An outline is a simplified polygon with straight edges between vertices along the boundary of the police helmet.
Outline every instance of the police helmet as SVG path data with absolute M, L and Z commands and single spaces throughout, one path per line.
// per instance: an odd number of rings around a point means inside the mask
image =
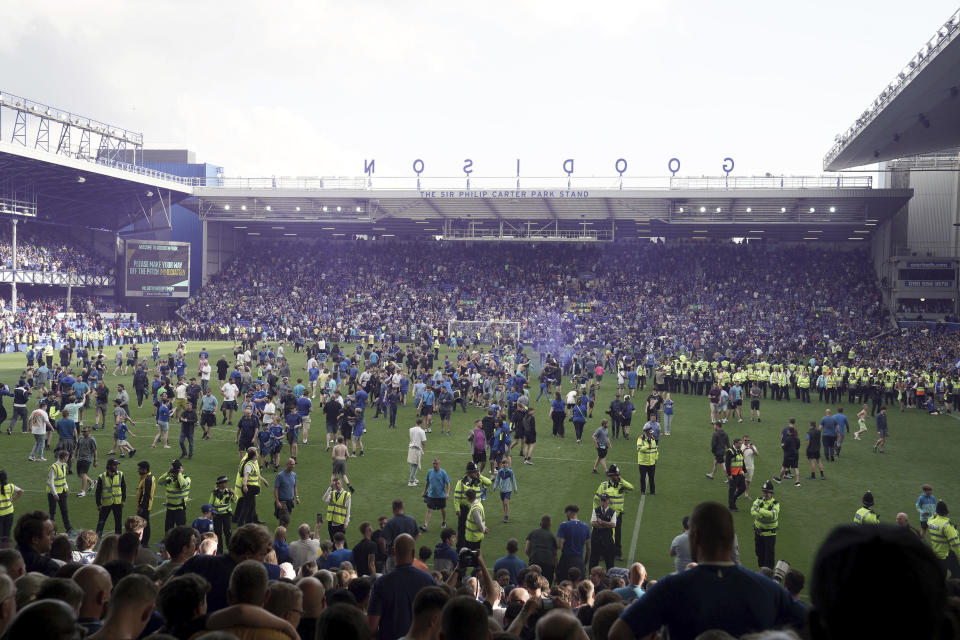
M 762 489 L 762 491 L 765 492 L 774 493 L 774 486 L 772 482 L 768 480 L 763 484 Z
M 608 468 L 606 475 L 609 476 L 616 476 L 620 475 L 619 467 L 615 464 L 611 464 Z
M 864 507 L 871 507 L 875 504 L 874 498 L 871 492 L 867 491 L 863 496 L 862 502 Z
M 478 472 L 478 469 L 475 463 L 471 461 L 467 463 L 466 468 L 466 472 L 470 473 L 473 472 Z

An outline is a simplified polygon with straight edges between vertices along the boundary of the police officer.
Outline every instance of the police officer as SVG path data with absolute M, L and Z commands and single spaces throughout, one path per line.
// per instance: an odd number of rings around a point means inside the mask
M 754 520 L 755 544 L 755 551 L 759 567 L 774 568 L 775 560 L 775 549 L 776 537 L 779 525 L 780 503 L 773 497 L 774 491 L 774 485 L 768 480 L 763 485 L 761 491 L 762 495 L 755 500 L 750 511 Z
M 608 570 L 614 565 L 614 556 L 616 552 L 616 545 L 613 532 L 618 528 L 619 515 L 611 505 L 611 496 L 606 493 L 601 493 L 599 503 L 594 508 L 590 521 L 591 535 L 590 567 L 598 566 L 601 560 L 605 563 Z
M 654 438 L 654 430 L 652 425 L 648 424 L 643 429 L 641 436 L 637 441 L 638 463 L 640 475 L 640 483 L 641 495 L 645 495 L 647 481 L 649 478 L 650 488 L 650 494 L 655 496 L 655 468 L 659 455 L 657 442 Z
M 112 513 L 114 517 L 115 533 L 121 535 L 122 510 L 126 499 L 126 485 L 123 473 L 118 469 L 119 465 L 118 460 L 112 458 L 107 461 L 106 471 L 99 475 L 95 491 L 96 504 L 99 512 L 96 530 L 98 537 L 102 537 L 103 532 L 108 515 Z
M 633 490 L 634 486 L 621 478 L 618 466 L 612 463 L 607 470 L 608 480 L 601 482 L 595 494 L 593 502 L 594 508 L 599 507 L 604 493 L 608 496 L 611 508 L 617 514 L 614 539 L 617 559 L 622 559 L 622 516 L 624 508 L 624 495 L 626 491 Z
M 874 499 L 871 492 L 867 491 L 864 495 L 862 501 L 862 507 L 855 512 L 854 520 L 854 524 L 880 524 L 878 515 L 873 511 Z
M 939 501 L 936 506 L 935 514 L 927 520 L 927 529 L 931 546 L 946 574 L 953 578 L 960 578 L 960 561 L 957 560 L 960 553 L 960 539 L 956 526 L 952 524 L 947 516 L 949 512 L 947 506 L 943 501 Z
M 214 531 L 218 539 L 218 552 L 222 552 L 224 548 L 229 546 L 231 534 L 231 523 L 234 506 L 237 499 L 235 491 L 227 487 L 229 480 L 227 476 L 222 475 L 217 478 L 216 487 L 211 494 L 210 503 L 212 507 L 214 527 Z
M 164 487 L 166 492 L 166 501 L 165 532 L 176 526 L 186 526 L 186 503 L 189 498 L 191 480 L 183 471 L 183 466 L 179 459 L 174 459 L 169 470 L 157 479 L 158 485 Z
M 737 512 L 736 501 L 746 490 L 743 455 L 741 447 L 742 445 L 742 438 L 736 438 L 733 442 L 732 448 L 727 449 L 725 458 L 728 477 L 728 506 L 731 511 Z
M 458 507 L 458 516 L 457 539 L 465 541 L 466 523 L 471 507 L 471 501 L 467 499 L 466 492 L 471 489 L 480 492 L 480 499 L 483 500 L 483 490 L 492 485 L 492 481 L 480 473 L 475 463 L 471 461 L 466 464 L 466 475 L 459 480 L 455 486 L 454 499 Z

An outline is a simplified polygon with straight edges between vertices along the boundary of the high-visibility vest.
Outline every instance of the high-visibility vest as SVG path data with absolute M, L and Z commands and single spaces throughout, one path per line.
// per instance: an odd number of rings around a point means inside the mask
M 854 524 L 879 524 L 879 518 L 873 511 L 865 507 L 861 507 L 855 514 L 854 520 Z
M 102 506 L 110 506 L 121 503 L 122 499 L 122 493 L 123 471 L 118 471 L 116 475 L 111 477 L 108 472 L 105 471 L 98 476 L 101 483 L 101 502 Z
M 348 497 L 348 492 L 340 490 L 340 492 L 332 491 L 327 508 L 327 516 L 328 522 L 335 524 L 345 524 L 347 516 L 346 502 Z
M 15 487 L 11 482 L 3 486 L 3 491 L 0 495 L 0 516 L 4 516 L 12 514 L 14 512 L 13 501 L 13 496 L 15 489 Z
M 472 489 L 476 492 L 478 496 L 481 496 L 483 487 L 492 486 L 492 481 L 488 478 L 481 474 L 475 481 L 466 476 L 460 479 L 455 486 L 454 499 L 458 507 L 463 506 L 465 507 L 471 505 L 466 496 L 466 491 Z
M 600 505 L 601 496 L 605 493 L 610 497 L 610 507 L 619 514 L 623 512 L 624 506 L 624 494 L 626 490 L 632 490 L 633 486 L 621 478 L 619 485 L 614 486 L 608 481 L 604 481 L 599 485 L 594 497 L 594 506 L 596 507 Z
M 952 547 L 956 553 L 960 554 L 960 540 L 957 529 L 949 520 L 946 516 L 934 515 L 927 520 L 927 525 L 931 547 L 939 559 L 947 559 Z
M 237 496 L 243 495 L 242 487 L 243 485 L 243 472 L 246 464 L 250 464 L 252 468 L 247 480 L 248 487 L 260 485 L 260 473 L 258 460 L 246 460 L 239 465 L 235 481 L 235 492 Z M 246 458 L 245 453 L 243 458 Z
M 170 477 L 165 484 L 166 490 L 166 508 L 176 510 L 181 509 L 185 509 L 185 504 L 189 497 L 189 490 L 191 482 L 190 478 L 184 476 L 181 472 L 176 478 Z
M 234 500 L 234 494 L 227 492 L 225 489 L 221 498 L 217 496 L 217 491 L 212 491 L 210 498 L 210 503 L 213 508 L 213 514 L 216 515 L 230 514 L 233 510 Z
M 762 536 L 771 536 L 776 535 L 779 525 L 780 502 L 772 498 L 767 500 L 759 496 L 754 502 L 751 509 L 751 513 L 754 519 L 754 527 L 758 534 Z
M 731 475 L 739 475 L 743 474 L 743 456 L 742 452 L 738 451 L 731 447 L 727 451 L 732 454 L 732 458 L 730 462 L 730 467 L 729 471 Z
M 656 441 L 652 438 L 648 439 L 642 437 L 637 440 L 638 460 L 638 465 L 648 466 L 655 465 L 658 459 L 658 446 Z
M 62 493 L 67 489 L 66 474 L 66 465 L 59 462 L 55 462 L 50 465 L 50 469 L 54 471 L 54 484 L 55 492 L 58 495 Z M 47 494 L 55 493 L 54 492 L 47 483 Z
M 481 542 L 484 537 L 483 526 L 476 523 L 474 514 L 479 512 L 481 522 L 485 522 L 485 513 L 482 503 L 477 499 L 470 507 L 465 526 L 465 537 L 468 542 Z

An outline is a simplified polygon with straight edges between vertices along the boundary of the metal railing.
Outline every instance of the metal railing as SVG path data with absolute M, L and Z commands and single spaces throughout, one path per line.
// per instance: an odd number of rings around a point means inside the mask
M 543 229 L 513 229 L 507 230 L 474 228 L 472 229 L 451 229 L 442 233 L 442 239 L 447 240 L 496 241 L 527 241 L 534 240 L 548 242 L 595 242 L 599 241 L 608 242 L 614 239 L 613 232 L 609 230 L 565 230 Z
M 82 116 L 4 91 L 0 91 L 0 106 L 27 113 L 78 128 L 119 140 L 123 140 L 137 146 L 143 146 L 143 135 L 139 133 Z
M 847 131 L 835 137 L 835 143 L 827 153 L 822 166 L 827 167 L 857 134 L 878 116 L 885 106 L 898 96 L 902 91 L 955 37 L 960 26 L 960 8 L 950 16 L 950 17 L 908 62 L 895 78 L 880 94 Z

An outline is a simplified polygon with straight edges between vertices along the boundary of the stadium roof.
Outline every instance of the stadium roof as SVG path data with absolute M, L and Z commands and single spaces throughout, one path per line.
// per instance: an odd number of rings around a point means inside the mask
M 118 231 L 132 224 L 137 224 L 141 231 L 169 227 L 169 207 L 189 196 L 193 189 L 172 176 L 129 165 L 85 160 L 10 143 L 0 142 L 0 207 L 6 193 L 18 193 L 18 200 L 31 210 L 27 215 L 43 222 Z
M 505 188 L 461 189 L 346 189 L 310 188 L 304 185 L 195 187 L 194 196 L 181 204 L 199 213 L 202 220 L 227 224 L 248 235 L 272 237 L 295 236 L 332 237 L 362 234 L 389 237 L 443 236 L 447 239 L 476 240 L 604 240 L 659 237 L 748 237 L 752 238 L 845 240 L 867 239 L 877 225 L 895 215 L 913 195 L 910 189 L 873 189 L 869 178 L 719 178 L 671 179 L 666 187 L 646 190 Z
M 831 171 L 842 170 L 892 159 L 907 157 L 960 146 L 960 36 L 960 10 L 952 16 L 906 65 L 845 133 L 836 136 L 835 143 L 824 159 L 824 168 Z

